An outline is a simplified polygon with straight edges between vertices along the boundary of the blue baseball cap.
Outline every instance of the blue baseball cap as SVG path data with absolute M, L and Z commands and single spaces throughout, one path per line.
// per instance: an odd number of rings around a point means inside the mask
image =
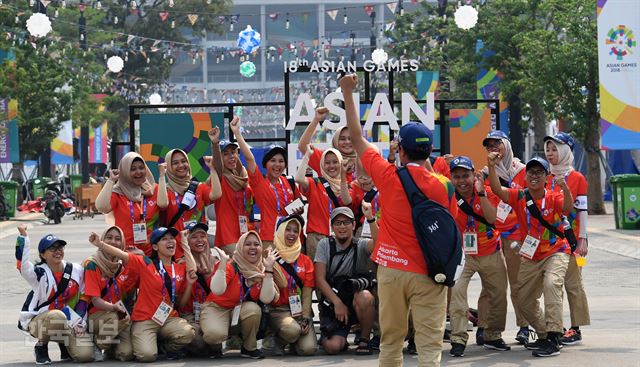
M 282 154 L 284 158 L 285 162 L 285 165 L 288 165 L 287 150 L 284 148 L 278 145 L 271 145 L 268 150 L 263 157 L 262 162 L 263 169 L 264 168 L 266 168 L 266 165 L 269 160 L 274 156 L 278 154 Z
M 240 146 L 237 143 L 231 142 L 227 140 L 220 140 L 219 143 L 220 151 L 222 152 L 229 147 L 233 147 L 234 150 Z
M 552 136 L 545 136 L 544 139 L 545 144 L 548 140 L 552 140 L 556 142 L 561 144 L 565 144 L 569 146 L 571 150 L 573 150 L 575 145 L 575 140 L 570 134 L 563 132 L 559 132 Z
M 49 248 L 53 246 L 57 243 L 63 246 L 67 245 L 66 241 L 60 239 L 56 236 L 53 234 L 48 234 L 41 239 L 39 243 L 38 248 L 39 253 L 43 253 Z
M 175 228 L 159 227 L 155 229 L 152 231 L 150 240 L 151 244 L 156 244 L 163 237 L 168 233 L 175 237 L 180 233 Z
M 428 151 L 433 146 L 433 133 L 424 124 L 416 122 L 410 122 L 405 124 L 400 128 L 398 138 L 398 143 L 405 149 L 413 151 Z
M 463 168 L 469 170 L 474 170 L 474 166 L 472 161 L 469 157 L 465 156 L 458 156 L 453 159 L 450 163 L 450 170 L 452 170 L 456 168 Z
M 200 222 L 191 222 L 184 228 L 190 232 L 188 233 L 193 233 L 198 230 L 203 230 L 204 232 L 208 232 L 209 228 L 207 224 Z
M 305 223 L 304 219 L 299 215 L 292 214 L 285 217 L 280 218 L 277 223 L 276 228 L 277 229 L 279 228 L 281 224 L 288 222 L 290 220 L 294 219 L 298 221 L 301 227 L 300 230 L 302 233 L 302 227 L 304 227 L 304 223 Z
M 483 146 L 486 146 L 489 140 L 493 140 L 504 139 L 511 141 L 510 140 L 507 134 L 500 130 L 494 130 L 490 132 L 489 132 L 486 137 L 482 142 Z
M 543 167 L 547 175 L 548 175 L 550 171 L 548 162 L 543 158 L 538 156 L 531 158 L 526 164 L 526 170 L 528 170 L 533 167 L 535 166 L 539 166 Z

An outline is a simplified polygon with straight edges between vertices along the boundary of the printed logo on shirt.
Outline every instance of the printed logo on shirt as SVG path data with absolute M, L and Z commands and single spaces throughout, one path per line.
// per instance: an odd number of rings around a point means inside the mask
M 481 206 L 480 204 L 476 204 L 475 207 L 476 210 L 480 210 Z
M 154 206 L 155 204 L 155 202 L 151 200 L 149 200 L 148 203 L 149 206 Z
M 124 274 L 120 275 L 119 276 L 120 281 L 124 282 L 128 279 L 128 275 Z

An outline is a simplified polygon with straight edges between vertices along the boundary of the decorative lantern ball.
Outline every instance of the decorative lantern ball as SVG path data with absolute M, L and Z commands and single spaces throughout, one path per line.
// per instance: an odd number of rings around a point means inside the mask
M 43 37 L 47 35 L 52 29 L 51 22 L 48 16 L 44 14 L 40 13 L 34 13 L 29 18 L 26 23 L 27 29 L 32 36 L 37 37 Z
M 123 69 L 124 63 L 123 59 L 119 56 L 112 56 L 108 58 L 107 63 L 108 70 L 114 73 L 118 73 L 119 72 Z
M 468 5 L 464 5 L 457 9 L 454 14 L 454 19 L 457 26 L 462 29 L 467 30 L 473 28 L 477 24 L 478 18 L 478 14 L 477 10 L 473 7 Z
M 153 105 L 158 105 L 162 103 L 162 98 L 158 93 L 154 93 L 149 96 L 149 103 Z
M 240 32 L 237 41 L 237 46 L 242 49 L 245 53 L 249 54 L 253 52 L 258 49 L 261 43 L 261 37 L 260 33 L 252 29 L 251 25 L 247 25 L 247 26 L 244 30 Z
M 241 75 L 247 78 L 253 77 L 256 72 L 256 67 L 254 63 L 250 61 L 246 61 L 240 64 L 240 71 Z
M 372 52 L 371 58 L 373 62 L 377 65 L 381 65 L 387 62 L 388 58 L 388 54 L 382 49 L 378 48 Z

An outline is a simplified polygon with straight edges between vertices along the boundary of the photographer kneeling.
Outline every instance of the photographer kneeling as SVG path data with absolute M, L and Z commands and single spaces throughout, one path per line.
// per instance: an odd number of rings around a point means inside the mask
M 360 323 L 362 336 L 358 342 L 356 354 L 361 355 L 371 354 L 369 343 L 370 332 L 376 315 L 374 297 L 370 291 L 374 285 L 373 274 L 369 272 L 368 260 L 377 237 L 378 228 L 369 203 L 363 202 L 363 211 L 371 229 L 372 239 L 359 239 L 352 236 L 355 228 L 355 218 L 351 209 L 345 207 L 335 208 L 331 214 L 331 226 L 333 235 L 319 242 L 315 258 L 315 271 L 316 283 L 320 296 L 320 320 L 322 337 L 321 344 L 327 354 L 337 354 L 344 350 L 347 344 L 346 338 L 352 324 Z

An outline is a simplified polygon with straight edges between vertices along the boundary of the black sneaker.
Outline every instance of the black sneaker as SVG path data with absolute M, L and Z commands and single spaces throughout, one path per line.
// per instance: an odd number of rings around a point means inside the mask
M 581 344 L 582 342 L 581 331 L 579 330 L 572 329 L 568 329 L 560 339 L 560 343 L 563 345 L 574 345 Z
M 36 360 L 36 365 L 47 365 L 51 364 L 51 360 L 48 354 L 48 346 L 47 344 L 41 345 L 36 344 L 34 347 L 34 351 Z
M 451 343 L 451 349 L 449 353 L 451 357 L 464 357 L 464 351 L 466 347 L 465 345 L 458 343 Z
M 374 336 L 370 339 L 369 344 L 370 349 L 378 351 L 380 350 L 380 337 L 378 336 Z
M 265 357 L 263 353 L 258 349 L 251 351 L 246 350 L 244 347 L 241 347 L 241 357 L 255 359 L 262 359 Z
M 521 327 L 518 332 L 515 338 L 518 343 L 522 345 L 529 343 L 532 331 L 527 327 Z
M 524 344 L 525 348 L 532 351 L 541 350 L 545 348 L 548 341 L 545 339 L 538 339 L 536 341 Z
M 554 342 L 550 340 L 546 339 L 544 340 L 543 340 L 545 347 L 539 350 L 534 350 L 532 351 L 532 355 L 536 357 L 545 357 L 556 356 L 560 354 L 560 349 L 558 345 Z
M 451 342 L 451 338 L 450 335 L 451 331 L 449 329 L 445 329 L 443 337 L 443 342 L 447 342 L 447 343 Z
M 166 351 L 166 355 L 165 356 L 167 360 L 171 360 L 174 361 L 179 360 L 183 358 L 183 354 L 180 352 L 176 352 Z
M 63 361 L 68 361 L 72 360 L 72 358 L 69 353 L 67 347 L 62 343 L 58 343 L 60 351 L 60 360 Z
M 476 344 L 480 346 L 484 345 L 485 341 L 484 340 L 484 328 L 482 328 L 478 327 L 476 333 Z
M 412 355 L 416 355 L 418 354 L 415 342 L 416 341 L 412 338 L 411 337 L 408 341 L 407 350 L 408 354 Z
M 484 343 L 484 348 L 490 350 L 504 351 L 508 351 L 511 350 L 510 346 L 506 345 L 506 344 L 503 339 L 496 339 L 498 340 L 486 341 Z

